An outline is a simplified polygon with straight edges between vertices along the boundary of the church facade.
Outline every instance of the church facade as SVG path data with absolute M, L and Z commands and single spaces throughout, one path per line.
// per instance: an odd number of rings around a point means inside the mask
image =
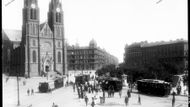
M 40 24 L 40 13 L 38 5 L 38 0 L 24 0 L 23 15 L 22 36 L 21 40 L 20 45 L 16 50 L 15 52 L 20 53 L 20 58 L 19 58 L 14 62 L 17 69 L 20 73 L 24 73 L 24 75 L 30 77 L 37 76 L 41 76 L 47 74 L 47 72 L 51 71 L 55 71 L 59 73 L 64 75 L 67 74 L 67 65 L 66 52 L 64 38 L 63 14 L 62 5 L 59 0 L 51 0 L 49 4 L 49 8 L 47 22 Z

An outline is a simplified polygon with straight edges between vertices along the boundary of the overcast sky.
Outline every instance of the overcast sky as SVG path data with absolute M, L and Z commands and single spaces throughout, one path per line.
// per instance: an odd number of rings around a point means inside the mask
M 80 46 L 87 46 L 92 38 L 95 39 L 99 47 L 104 48 L 108 52 L 115 56 L 119 59 L 119 62 L 123 62 L 124 48 L 126 44 L 130 44 L 134 42 L 138 42 L 147 40 L 148 42 L 176 40 L 182 38 L 187 40 L 187 0 L 125 0 L 62 0 L 63 9 L 64 13 L 64 22 L 65 36 L 69 44 L 76 44 L 77 41 Z M 7 6 L 4 5 L 8 2 L 13 0 L 2 0 L 2 24 L 3 29 L 12 29 L 21 30 L 22 26 L 22 16 L 23 0 L 15 0 Z M 47 13 L 50 0 L 38 0 L 40 11 L 40 24 L 47 20 Z

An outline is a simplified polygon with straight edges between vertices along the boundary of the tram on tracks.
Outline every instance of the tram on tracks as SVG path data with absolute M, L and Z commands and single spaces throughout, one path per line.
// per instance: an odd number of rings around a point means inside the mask
M 155 95 L 158 96 L 168 96 L 170 93 L 171 88 L 171 84 L 169 82 L 161 81 L 163 80 L 148 79 L 141 79 L 143 80 L 138 80 L 137 83 L 137 90 L 142 93 Z
M 63 77 L 58 77 L 60 78 L 56 78 L 52 80 L 44 82 L 40 82 L 39 85 L 38 90 L 39 88 L 39 92 L 46 93 L 44 92 L 49 92 L 53 90 L 58 88 L 63 87 Z

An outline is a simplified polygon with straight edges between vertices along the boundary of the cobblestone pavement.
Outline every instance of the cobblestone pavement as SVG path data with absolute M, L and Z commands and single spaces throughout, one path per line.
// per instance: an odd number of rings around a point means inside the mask
M 53 103 L 53 102 L 59 106 L 60 107 L 85 107 L 85 104 L 84 99 L 79 99 L 76 90 L 74 93 L 71 86 L 65 87 L 60 88 L 55 90 L 51 93 L 39 93 L 38 90 L 38 85 L 39 81 L 44 81 L 44 79 L 40 78 L 34 78 L 28 79 L 25 86 L 22 85 L 23 77 L 20 81 L 20 107 L 29 107 L 29 105 L 32 105 L 32 107 L 51 107 Z M 141 105 L 138 104 L 138 93 L 135 92 L 131 94 L 131 98 L 129 99 L 129 103 L 128 107 L 171 107 L 171 104 L 172 96 L 164 97 L 149 96 L 141 94 Z M 4 78 L 3 80 L 3 107 L 16 107 L 17 103 L 17 88 L 16 79 L 17 78 L 13 77 L 8 80 L 6 83 Z M 88 107 L 90 107 L 91 100 L 91 96 L 92 97 L 96 95 L 97 97 L 97 100 L 95 100 L 96 105 L 94 106 L 97 107 L 125 107 L 124 99 L 126 95 L 127 89 L 128 88 L 123 88 L 122 92 L 122 96 L 120 99 L 119 94 L 120 93 L 115 93 L 115 96 L 111 98 L 107 98 L 107 92 L 106 95 L 106 100 L 104 104 L 100 104 L 99 96 L 103 96 L 101 92 L 97 94 L 88 94 L 86 95 L 90 98 L 89 99 Z M 188 97 L 184 96 L 176 96 L 176 102 L 175 107 L 188 107 Z M 28 96 L 26 90 L 33 88 L 35 93 L 32 95 Z

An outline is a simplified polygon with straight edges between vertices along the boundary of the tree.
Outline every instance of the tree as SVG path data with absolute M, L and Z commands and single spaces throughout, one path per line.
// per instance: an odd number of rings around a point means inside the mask
M 97 70 L 96 73 L 98 76 L 103 76 L 109 74 L 110 77 L 116 77 L 121 79 L 123 74 L 123 73 L 122 69 L 118 68 L 120 67 L 116 68 L 116 65 L 112 64 L 104 66 L 102 68 Z

